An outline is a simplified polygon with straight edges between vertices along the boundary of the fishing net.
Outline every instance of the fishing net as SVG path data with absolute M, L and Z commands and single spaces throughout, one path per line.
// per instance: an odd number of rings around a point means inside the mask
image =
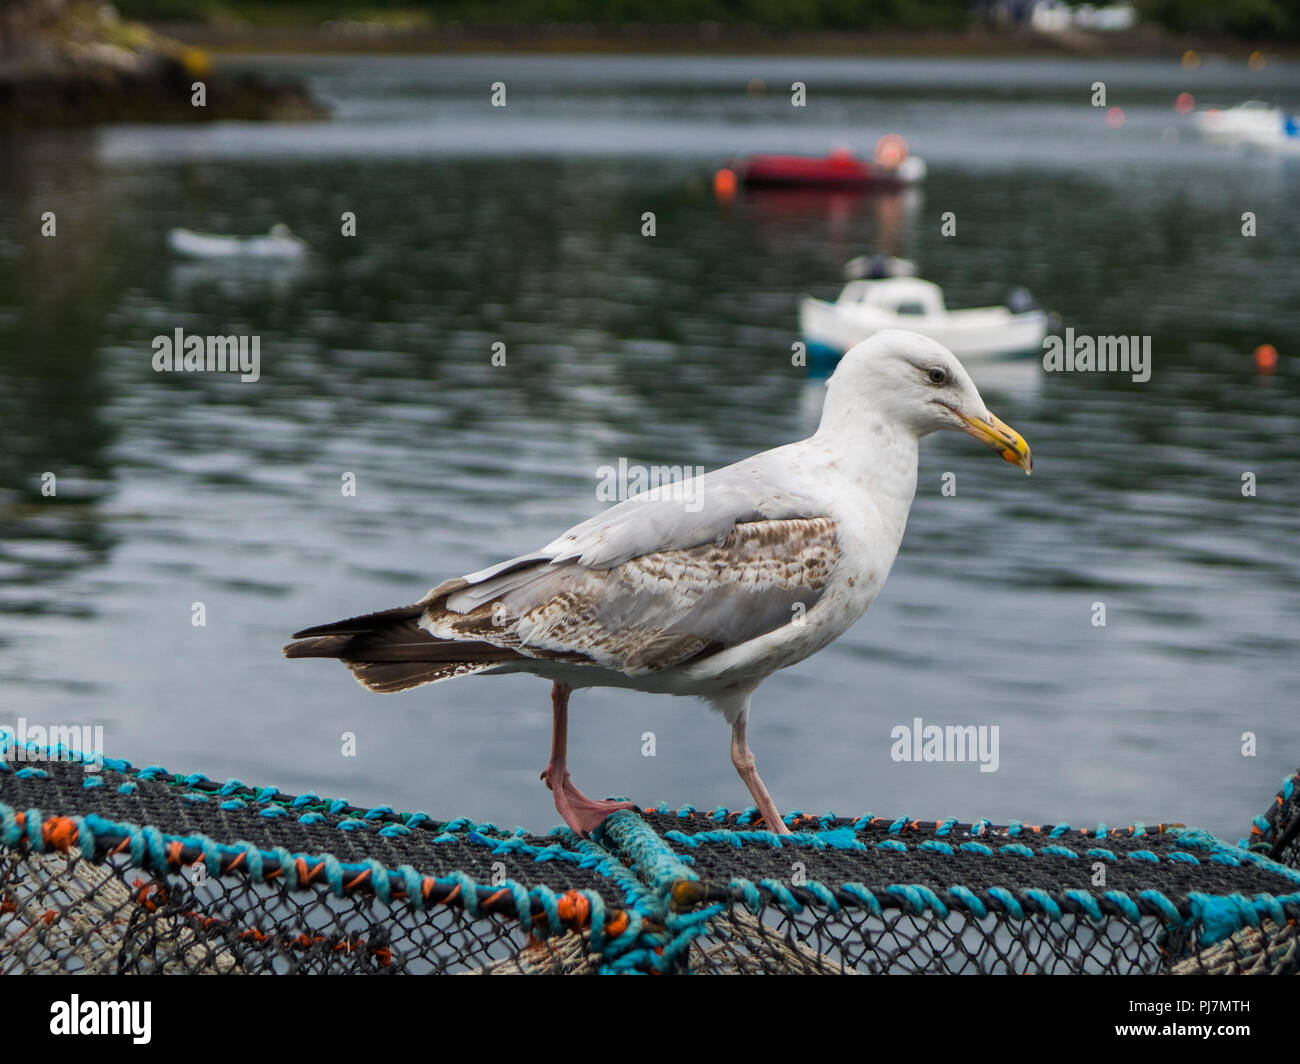
M 1296 972 L 1300 884 L 1296 863 L 1297 779 L 1293 777 L 1239 847 L 1181 825 L 1072 827 L 789 814 L 790 837 L 766 831 L 754 810 L 699 812 L 691 808 L 615 813 L 591 840 L 561 828 L 543 836 L 464 819 L 449 820 L 190 775 L 108 759 L 86 765 L 68 751 L 16 746 L 0 737 L 0 972 L 493 974 L 702 973 L 1143 973 Z
M 1285 781 L 1266 812 L 1253 820 L 1249 837 L 1240 842 L 1241 847 L 1257 852 L 1261 852 L 1289 868 L 1300 868 L 1300 770 Z

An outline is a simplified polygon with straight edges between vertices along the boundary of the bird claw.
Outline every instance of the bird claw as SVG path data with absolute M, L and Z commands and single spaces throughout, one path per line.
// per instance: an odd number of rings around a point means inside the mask
M 574 798 L 574 792 L 567 789 L 556 794 L 556 806 L 568 826 L 580 835 L 588 836 L 614 812 L 622 810 L 636 811 L 637 806 L 629 801 L 595 801 L 579 794 Z
M 572 783 L 567 770 L 557 773 L 552 765 L 541 772 L 541 778 L 552 791 L 556 809 L 570 828 L 581 835 L 589 835 L 612 813 L 621 810 L 637 810 L 635 804 L 629 801 L 599 800 L 590 799 Z M 558 788 L 552 784 L 557 775 L 559 784 Z

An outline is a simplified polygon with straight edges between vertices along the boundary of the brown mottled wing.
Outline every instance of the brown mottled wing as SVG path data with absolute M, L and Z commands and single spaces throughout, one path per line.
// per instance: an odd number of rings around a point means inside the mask
M 588 568 L 575 561 L 534 563 L 476 584 L 468 594 L 464 582 L 451 582 L 430 597 L 421 625 L 439 638 L 480 640 L 534 657 L 584 661 L 636 675 L 670 667 L 712 650 L 735 646 L 787 624 L 820 599 L 839 555 L 834 521 L 825 517 L 754 521 L 735 524 L 723 540 L 691 547 L 642 554 L 605 569 Z

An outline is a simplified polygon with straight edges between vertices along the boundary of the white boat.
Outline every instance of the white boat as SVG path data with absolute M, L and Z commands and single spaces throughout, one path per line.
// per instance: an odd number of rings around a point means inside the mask
M 204 233 L 182 228 L 174 228 L 168 232 L 168 245 L 174 253 L 193 258 L 298 258 L 308 249 L 306 243 L 291 232 L 287 225 L 277 224 L 265 235 L 245 237 Z
M 940 286 L 915 277 L 894 277 L 877 280 L 854 280 L 846 284 L 835 303 L 807 297 L 800 302 L 800 328 L 811 359 L 839 358 L 848 349 L 882 329 L 907 329 L 937 339 L 961 359 L 980 359 L 1041 349 L 1048 325 L 1048 315 L 1040 309 L 1016 309 L 1006 306 L 947 310 Z M 1013 297 L 1013 302 L 1033 305 L 1029 295 L 1022 290 Z
M 1300 122 L 1281 108 L 1259 101 L 1252 100 L 1231 108 L 1199 111 L 1195 117 L 1202 136 L 1212 142 L 1235 145 L 1240 144 L 1269 149 L 1300 150 Z

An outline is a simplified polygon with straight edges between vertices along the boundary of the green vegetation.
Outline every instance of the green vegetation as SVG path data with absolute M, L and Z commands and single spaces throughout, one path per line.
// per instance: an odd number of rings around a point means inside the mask
M 704 22 L 782 30 L 822 31 L 925 30 L 961 30 L 980 20 L 979 6 L 967 0 L 386 0 L 136 0 L 117 0 L 118 9 L 127 17 L 163 21 L 236 21 L 257 26 L 315 26 L 330 20 L 373 21 L 432 28 L 452 21 L 478 28 L 580 24 L 607 27 L 693 25 Z M 1201 36 L 1294 39 L 1300 37 L 1300 0 L 1135 0 L 1143 21 L 1175 33 Z
M 1136 5 L 1143 19 L 1157 24 L 1173 32 L 1207 36 L 1300 38 L 1300 0 L 1159 0 L 1137 0 Z
M 696 24 L 703 22 L 803 30 L 961 29 L 972 21 L 968 0 L 772 0 L 392 0 L 388 3 L 349 3 L 344 0 L 118 0 L 117 6 L 126 16 L 143 19 L 184 21 L 235 18 L 258 25 L 314 25 L 330 19 L 373 19 L 435 25 L 453 21 L 475 26 L 556 23 L 582 23 L 606 26 Z

